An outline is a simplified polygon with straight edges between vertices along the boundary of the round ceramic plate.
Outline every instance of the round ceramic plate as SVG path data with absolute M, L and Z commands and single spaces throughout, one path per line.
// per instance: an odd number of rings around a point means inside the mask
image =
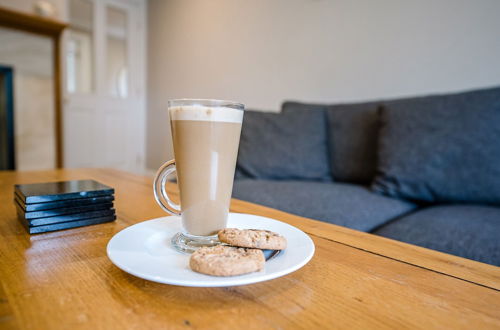
M 189 255 L 178 252 L 171 246 L 170 240 L 173 235 L 181 230 L 181 218 L 176 216 L 158 218 L 132 225 L 116 234 L 109 242 L 107 246 L 107 255 L 115 265 L 124 271 L 140 278 L 156 282 L 174 285 L 198 287 L 218 287 L 244 285 L 269 280 L 286 275 L 302 267 L 312 258 L 315 249 L 314 244 L 307 234 L 294 227 L 279 221 L 264 217 L 246 214 L 230 213 L 228 221 L 228 227 L 237 228 L 250 228 L 271 230 L 285 236 L 288 242 L 287 248 L 274 257 L 267 261 L 264 270 L 244 275 L 229 277 L 216 277 L 193 272 L 189 267 Z

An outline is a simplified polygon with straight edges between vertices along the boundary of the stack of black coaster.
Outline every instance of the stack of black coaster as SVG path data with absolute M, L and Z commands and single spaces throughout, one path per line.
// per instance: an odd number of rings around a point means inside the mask
M 15 203 L 17 210 L 18 218 L 30 234 L 40 233 L 84 226 L 114 221 L 116 218 L 113 206 L 114 196 L 114 189 L 93 180 L 80 180 L 76 181 L 55 182 L 31 184 L 15 185 Z

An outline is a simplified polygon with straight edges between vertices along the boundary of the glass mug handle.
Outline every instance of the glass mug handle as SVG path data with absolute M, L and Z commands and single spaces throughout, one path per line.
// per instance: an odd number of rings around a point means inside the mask
M 179 205 L 175 203 L 169 198 L 165 188 L 167 181 L 168 176 L 173 173 L 176 172 L 175 159 L 167 162 L 162 165 L 158 171 L 155 177 L 153 185 L 154 195 L 156 201 L 160 206 L 164 210 L 168 213 L 174 215 L 181 216 L 181 209 Z

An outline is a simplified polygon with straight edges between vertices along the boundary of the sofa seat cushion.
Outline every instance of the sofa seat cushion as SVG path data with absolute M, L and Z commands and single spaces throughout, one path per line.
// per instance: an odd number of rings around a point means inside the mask
M 450 205 L 448 206 L 436 206 L 423 209 L 410 214 L 385 225 L 374 232 L 375 234 L 420 246 L 463 257 L 500 266 L 500 208 L 487 206 L 463 205 Z
M 370 231 L 394 218 L 414 209 L 415 205 L 411 203 L 383 196 L 373 193 L 366 187 L 358 185 L 338 183 L 294 181 L 247 180 L 235 180 L 233 190 L 233 197 L 274 208 L 298 215 L 339 225 L 363 231 Z

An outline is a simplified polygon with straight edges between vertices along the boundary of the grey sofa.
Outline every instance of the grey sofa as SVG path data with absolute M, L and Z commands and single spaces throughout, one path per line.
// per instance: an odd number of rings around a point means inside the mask
M 244 120 L 232 197 L 268 206 L 299 215 L 371 233 L 490 264 L 500 266 L 500 87 L 460 93 L 349 104 L 308 104 L 296 102 L 284 102 L 280 114 L 247 110 Z

